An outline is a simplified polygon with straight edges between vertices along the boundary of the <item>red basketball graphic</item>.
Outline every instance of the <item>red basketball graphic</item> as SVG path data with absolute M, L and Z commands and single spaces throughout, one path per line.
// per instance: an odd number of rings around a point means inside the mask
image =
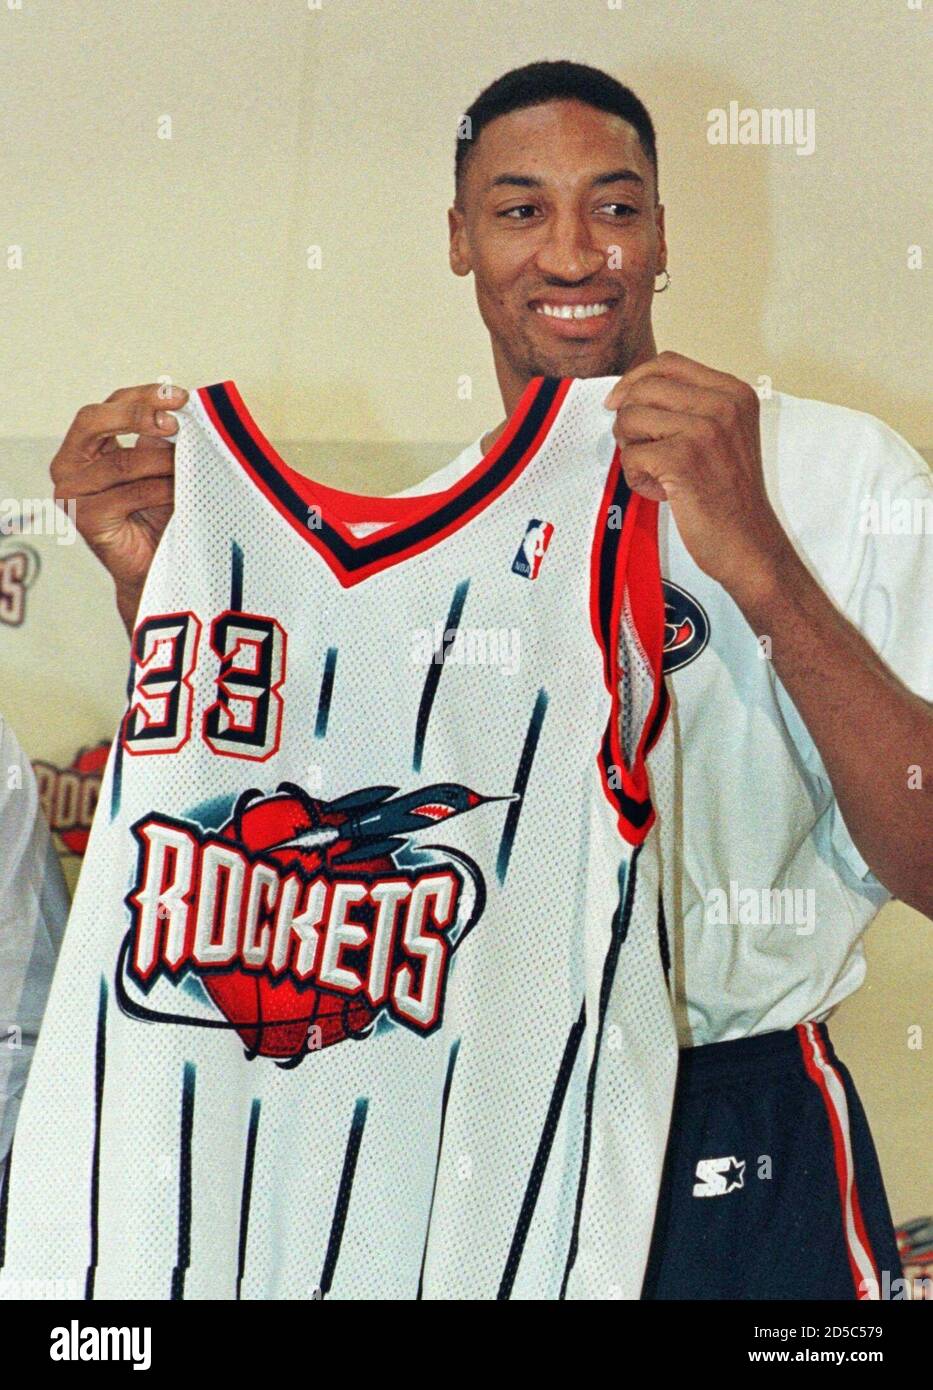
M 359 999 L 350 999 L 313 987 L 301 988 L 289 977 L 277 981 L 264 974 L 237 970 L 202 971 L 201 980 L 214 1002 L 230 1021 L 251 1054 L 285 1059 L 294 1057 L 303 1051 L 323 1048 L 369 1029 L 376 1012 Z M 273 847 L 324 825 L 339 827 L 348 817 L 309 800 L 284 794 L 257 800 L 223 829 L 224 836 L 282 866 L 295 865 L 310 879 L 349 845 L 347 839 L 338 839 L 323 848 Z M 357 861 L 342 871 L 347 878 L 394 868 L 387 855 L 367 861 Z M 372 925 L 363 906 L 354 916 L 364 926 Z M 327 867 L 329 876 L 340 877 L 340 869 Z

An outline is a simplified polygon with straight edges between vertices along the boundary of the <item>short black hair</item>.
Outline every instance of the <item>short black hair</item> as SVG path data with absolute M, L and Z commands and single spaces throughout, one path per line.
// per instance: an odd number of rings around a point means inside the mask
M 651 117 L 645 106 L 631 90 L 603 71 L 584 64 L 562 60 L 536 62 L 508 71 L 483 90 L 461 118 L 455 154 L 455 188 L 459 198 L 466 161 L 483 128 L 495 118 L 513 111 L 555 100 L 576 100 L 623 118 L 636 130 L 644 152 L 654 171 L 656 190 L 658 181 L 658 163 L 655 131 Z

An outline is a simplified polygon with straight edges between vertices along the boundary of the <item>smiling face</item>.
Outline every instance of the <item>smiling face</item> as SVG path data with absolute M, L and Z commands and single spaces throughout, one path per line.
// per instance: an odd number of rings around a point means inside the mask
M 458 203 L 449 211 L 451 267 L 458 275 L 474 274 L 479 311 L 491 335 L 497 375 L 507 410 L 511 411 L 528 381 L 536 375 L 586 377 L 618 374 L 655 355 L 651 316 L 654 279 L 666 266 L 663 208 L 657 204 L 653 169 L 634 128 L 623 119 L 575 100 L 556 100 L 498 116 L 482 130 L 465 164 Z

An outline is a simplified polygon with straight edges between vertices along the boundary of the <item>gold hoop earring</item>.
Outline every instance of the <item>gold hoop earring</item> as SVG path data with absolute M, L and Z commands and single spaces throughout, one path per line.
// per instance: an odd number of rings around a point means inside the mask
M 654 293 L 663 293 L 668 289 L 671 283 L 671 277 L 669 271 L 665 268 L 662 272 L 662 274 L 665 278 L 664 282 L 659 286 L 655 285 Z

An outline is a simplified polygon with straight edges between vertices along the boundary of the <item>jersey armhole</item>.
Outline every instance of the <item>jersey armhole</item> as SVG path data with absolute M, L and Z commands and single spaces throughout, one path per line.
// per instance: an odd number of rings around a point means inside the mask
M 615 450 L 597 517 L 592 546 L 590 603 L 593 631 L 602 653 L 604 682 L 610 701 L 610 711 L 598 754 L 600 779 L 606 799 L 616 813 L 618 830 L 626 841 L 636 846 L 644 841 L 655 819 L 645 759 L 661 734 L 670 706 L 663 675 L 664 607 L 658 544 L 658 504 L 633 493 L 624 479 L 619 452 Z M 629 763 L 622 746 L 620 731 L 620 682 L 629 677 L 619 662 L 621 622 L 627 621 L 650 669 L 650 699 Z

